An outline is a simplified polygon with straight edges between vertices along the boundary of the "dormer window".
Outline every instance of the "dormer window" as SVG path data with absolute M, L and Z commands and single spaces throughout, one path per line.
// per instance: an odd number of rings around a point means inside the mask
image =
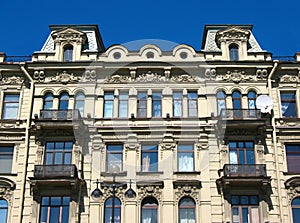
M 63 54 L 64 58 L 64 61 L 72 61 L 73 59 L 73 47 L 72 45 L 68 45 L 64 47 L 64 56 Z
M 235 61 L 239 60 L 239 49 L 237 45 L 236 44 L 232 44 L 229 46 L 230 60 L 231 61 Z

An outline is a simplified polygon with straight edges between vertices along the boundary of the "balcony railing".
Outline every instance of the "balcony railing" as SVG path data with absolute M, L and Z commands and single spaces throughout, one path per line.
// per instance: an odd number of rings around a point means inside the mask
M 32 57 L 30 56 L 6 56 L 4 61 L 7 62 L 24 62 L 31 61 L 32 59 Z
M 261 118 L 261 111 L 257 109 L 223 109 L 221 110 L 220 119 L 223 120 L 256 120 Z
M 41 110 L 40 113 L 40 119 L 43 120 L 67 120 L 65 121 L 72 120 L 77 120 L 81 119 L 81 116 L 79 110 Z
M 68 165 L 35 165 L 34 170 L 34 177 L 40 179 L 44 179 L 44 178 L 48 179 L 65 178 L 77 178 L 77 169 L 75 165 L 70 164 Z
M 224 177 L 258 177 L 256 178 L 263 177 L 267 177 L 266 170 L 266 165 L 264 164 L 225 164 L 223 169 L 224 173 Z

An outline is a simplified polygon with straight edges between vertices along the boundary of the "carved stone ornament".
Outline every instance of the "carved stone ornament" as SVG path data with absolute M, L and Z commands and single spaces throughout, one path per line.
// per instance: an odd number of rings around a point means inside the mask
M 266 80 L 268 76 L 268 74 L 267 69 L 257 69 L 256 74 L 257 81 L 258 80 Z
M 2 198 L 8 201 L 8 202 L 11 206 L 13 195 L 13 191 L 15 187 L 15 183 L 12 181 L 8 179 L 1 177 L 0 182 L 0 198 Z
M 127 76 L 120 75 L 116 74 L 117 75 L 113 75 L 109 77 L 104 81 L 107 83 L 126 83 L 131 82 L 131 77 Z
M 180 200 L 180 199 L 186 196 L 192 197 L 196 202 L 198 204 L 200 203 L 199 192 L 199 188 L 197 186 L 193 185 L 184 185 L 182 186 L 178 186 L 175 190 L 175 205 L 179 205 L 178 204 Z
M 53 77 L 46 77 L 44 82 L 47 83 L 60 83 L 64 84 L 78 82 L 82 79 L 80 78 L 82 77 L 74 76 L 72 72 L 70 75 L 67 71 L 64 71 L 60 73 L 55 74 L 57 75 Z
M 139 186 L 138 191 L 138 201 L 140 202 L 146 197 L 155 197 L 158 201 L 160 203 L 162 199 L 162 190 L 159 185 L 147 185 L 143 186 Z
M 175 76 L 171 77 L 171 81 L 180 82 L 195 82 L 199 81 L 199 78 L 197 77 L 192 76 L 188 74 L 181 74 L 183 75 Z
M 44 82 L 45 78 L 45 74 L 43 70 L 39 71 L 35 70 L 37 71 L 34 71 L 33 79 L 38 82 Z
M 175 143 L 170 143 L 164 142 L 160 144 L 161 148 L 162 151 L 169 150 L 173 151 L 175 149 L 176 145 Z
M 244 71 L 235 70 L 233 71 L 226 71 L 228 72 L 224 75 L 221 75 L 217 77 L 217 80 L 227 81 L 229 82 L 231 81 L 235 83 L 238 83 L 242 81 L 253 81 L 256 79 L 251 75 L 246 75 Z
M 151 72 L 153 71 L 149 71 L 146 73 L 144 73 L 140 75 L 137 77 L 136 77 L 135 81 L 138 82 L 166 82 L 168 79 L 164 76 L 160 75 L 156 73 Z
M 84 73 L 83 78 L 80 80 L 83 82 L 95 82 L 96 80 L 96 70 L 86 70 Z
M 110 197 L 112 197 L 113 189 L 110 187 L 105 186 L 99 189 L 102 191 L 103 195 L 102 200 L 101 198 L 100 204 L 104 204 L 105 201 Z M 121 200 L 122 203 L 124 203 L 125 199 L 125 191 L 124 187 L 116 187 L 115 194 L 116 197 Z
M 206 69 L 205 74 L 205 79 L 208 80 L 215 80 L 216 78 L 216 69 Z
M 24 82 L 24 78 L 15 76 L 12 76 L 8 77 L 2 77 L 0 80 L 0 85 L 22 85 Z
M 298 187 L 289 187 L 287 192 L 289 201 L 291 202 L 293 199 L 300 196 L 300 186 L 296 186 Z
M 283 83 L 296 83 L 300 80 L 299 79 L 298 77 L 293 75 L 286 74 L 280 77 L 280 82 Z

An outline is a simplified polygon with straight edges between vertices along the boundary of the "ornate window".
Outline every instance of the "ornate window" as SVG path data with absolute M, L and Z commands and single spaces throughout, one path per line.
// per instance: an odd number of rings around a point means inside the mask
M 118 172 L 122 171 L 123 149 L 123 145 L 107 145 L 107 171 L 110 172 L 114 172 L 118 173 Z
M 152 116 L 155 117 L 161 117 L 162 115 L 162 94 L 159 92 L 154 92 L 152 96 Z
M 230 142 L 229 143 L 230 163 L 231 164 L 255 164 L 255 160 L 254 155 L 255 157 L 254 150 L 254 143 L 250 141 L 232 141 Z
M 70 197 L 48 197 L 44 196 L 46 197 L 42 197 L 41 207 L 40 214 L 40 223 L 50 223 L 54 222 L 67 223 L 69 222 L 69 215 Z
M 138 92 L 138 99 L 137 103 L 138 109 L 137 116 L 139 117 L 143 117 L 141 118 L 147 117 L 147 92 Z
M 4 101 L 2 114 L 2 118 L 5 119 L 17 119 L 18 115 L 19 105 L 19 95 L 15 94 L 5 94 L 4 97 Z
M 173 116 L 176 117 L 181 117 L 182 115 L 182 106 L 183 96 L 182 92 L 174 92 L 173 95 Z
M 148 197 L 144 199 L 143 198 L 141 209 L 141 223 L 157 223 L 158 221 L 158 201 L 153 197 Z
M 292 144 L 286 144 L 285 146 L 286 152 L 287 166 L 288 172 L 291 172 L 300 173 L 300 145 Z
M 68 45 L 64 47 L 64 56 L 63 60 L 66 61 L 72 61 L 73 59 L 73 47 L 72 45 Z
M 73 143 L 71 142 L 46 142 L 45 162 L 46 165 L 56 165 L 71 164 L 72 160 L 72 153 Z
M 234 223 L 255 223 L 260 222 L 259 217 L 259 207 L 258 209 L 259 203 L 258 196 L 256 195 L 247 196 L 245 195 L 239 196 L 235 196 L 235 195 L 231 197 L 232 221 Z
M 188 92 L 188 116 L 191 117 L 197 117 L 198 113 L 197 115 L 197 101 L 198 95 L 197 97 L 197 92 Z
M 119 117 L 126 118 L 128 117 L 128 98 L 129 100 L 128 92 L 120 92 L 119 97 Z
M 65 92 L 61 93 L 61 94 L 59 98 L 59 110 L 68 110 L 69 101 L 69 97 L 68 93 Z
M 79 110 L 81 116 L 85 115 L 84 114 L 85 99 L 85 95 L 81 92 L 79 94 L 78 92 L 75 96 L 75 109 Z
M 2 223 L 3 221 L 3 223 L 7 222 L 8 206 L 8 202 L 6 200 L 2 199 L 0 199 L 0 218 Z
M 292 209 L 293 223 L 295 223 L 300 222 L 300 198 L 298 197 L 292 200 Z
M 109 198 L 105 201 L 104 208 L 104 215 L 105 215 L 104 219 L 104 223 L 112 223 L 110 222 L 119 223 L 121 222 L 121 201 L 117 198 L 116 197 L 114 198 Z M 112 220 L 112 211 L 113 205 L 114 207 L 114 211 L 113 222 Z M 113 199 L 114 199 L 114 206 L 113 204 Z
M 225 95 L 224 91 L 221 91 L 217 92 L 217 103 L 218 115 L 222 114 L 221 113 L 221 110 L 224 109 L 226 109 L 226 93 Z
M 256 109 L 256 100 L 257 96 L 256 92 L 252 91 L 249 91 L 247 96 L 248 98 L 248 108 L 251 109 Z
M 104 116 L 105 118 L 109 118 L 113 117 L 113 111 L 114 97 L 114 93 L 112 92 L 105 92 L 104 97 Z
M 296 97 L 295 92 L 281 92 L 280 96 L 281 100 L 281 106 L 282 116 L 287 118 L 291 117 L 289 118 L 297 117 L 296 101 Z
M 239 49 L 237 45 L 235 44 L 231 44 L 229 47 L 230 59 L 231 61 L 235 61 L 239 60 Z
M 196 206 L 195 202 L 192 198 L 188 197 L 183 197 L 179 202 L 179 223 L 195 223 L 196 221 Z
M 145 172 L 157 172 L 158 170 L 158 146 L 156 145 L 142 145 L 142 171 Z
M 179 144 L 178 147 L 177 151 L 178 165 L 178 171 L 183 172 L 189 172 L 194 171 L 194 150 L 193 145 L 187 145 Z
M 53 108 L 53 100 L 54 98 L 52 93 L 48 93 L 44 96 L 43 103 L 43 109 L 45 110 L 49 110 Z
M 12 167 L 13 157 L 14 147 L 12 146 L 0 146 L 0 173 L 11 173 Z

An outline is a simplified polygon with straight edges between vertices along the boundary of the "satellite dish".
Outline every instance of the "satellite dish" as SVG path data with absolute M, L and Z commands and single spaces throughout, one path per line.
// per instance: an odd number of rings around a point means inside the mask
M 260 109 L 262 113 L 268 113 L 272 110 L 273 106 L 273 103 L 271 98 L 267 95 L 260 95 L 256 100 L 256 105 L 257 109 Z

